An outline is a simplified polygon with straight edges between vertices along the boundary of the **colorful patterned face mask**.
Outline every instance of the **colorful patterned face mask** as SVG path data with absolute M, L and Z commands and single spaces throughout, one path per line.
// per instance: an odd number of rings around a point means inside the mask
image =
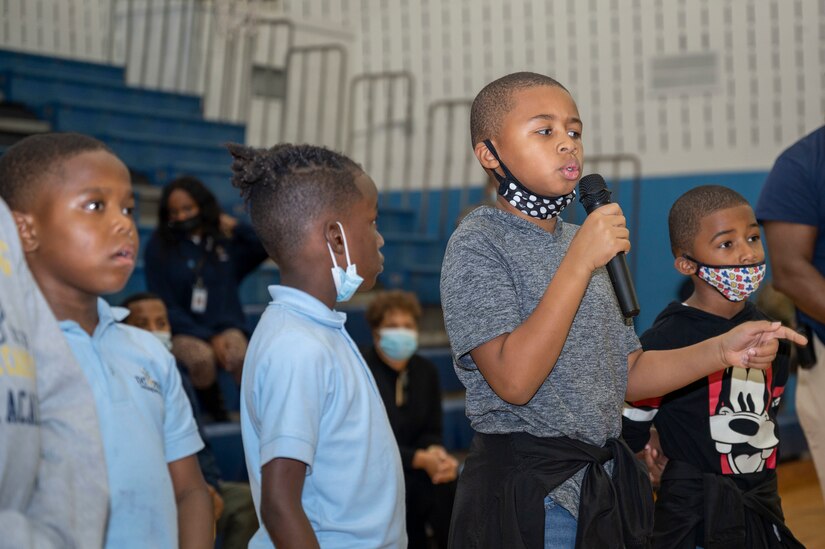
M 709 284 L 722 294 L 725 298 L 733 302 L 739 302 L 748 298 L 758 287 L 765 275 L 766 265 L 764 261 L 758 264 L 744 265 L 715 266 L 704 264 L 685 254 L 684 258 L 697 264 L 697 276 Z

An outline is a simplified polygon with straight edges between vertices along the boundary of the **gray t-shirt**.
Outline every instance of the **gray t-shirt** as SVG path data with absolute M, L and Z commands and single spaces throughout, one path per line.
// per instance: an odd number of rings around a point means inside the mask
M 565 436 L 600 446 L 609 438 L 619 437 L 621 430 L 621 415 L 627 380 L 627 356 L 641 347 L 632 325 L 625 324 L 605 267 L 594 272 L 555 367 L 531 400 L 523 406 L 509 404 L 496 395 L 474 364 L 470 351 L 500 335 L 511 332 L 526 320 L 540 301 L 566 253 L 579 226 L 558 220 L 554 233 L 548 233 L 529 221 L 495 208 L 481 207 L 469 214 L 451 237 L 445 255 L 441 279 L 441 295 L 446 327 L 452 349 L 456 373 L 466 388 L 466 412 L 475 431 L 491 434 L 525 432 L 540 437 Z M 584 470 L 551 493 L 557 502 L 577 516 L 580 485 Z
M 108 485 L 98 422 L 91 390 L 60 331 L 56 320 L 27 267 L 13 218 L 5 203 L 0 199 L 0 385 L 0 549 L 102 547 L 108 507 Z

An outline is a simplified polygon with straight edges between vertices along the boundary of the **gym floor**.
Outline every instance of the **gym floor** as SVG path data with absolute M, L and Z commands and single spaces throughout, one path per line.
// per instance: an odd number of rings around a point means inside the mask
M 801 542 L 809 549 L 825 549 L 825 505 L 819 485 L 813 463 L 810 459 L 800 459 L 779 464 L 778 471 L 779 490 L 786 519 L 786 523 L 797 538 Z

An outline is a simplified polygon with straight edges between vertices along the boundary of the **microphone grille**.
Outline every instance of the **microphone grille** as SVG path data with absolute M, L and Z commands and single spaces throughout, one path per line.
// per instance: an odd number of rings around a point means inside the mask
M 580 195 L 579 199 L 585 210 L 589 213 L 593 208 L 610 202 L 610 192 L 607 188 L 605 180 L 600 174 L 595 173 L 584 176 L 580 181 L 579 186 Z
M 606 183 L 603 177 L 597 173 L 584 176 L 580 181 L 579 186 L 580 192 L 582 195 L 595 194 L 605 189 L 606 189 Z

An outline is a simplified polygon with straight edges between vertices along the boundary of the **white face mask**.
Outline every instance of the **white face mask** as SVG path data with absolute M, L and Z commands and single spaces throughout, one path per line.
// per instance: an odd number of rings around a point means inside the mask
M 351 263 L 345 232 L 341 223 L 336 222 L 341 231 L 344 245 L 347 264 L 346 270 L 339 266 L 336 259 L 329 242 L 327 244 L 333 263 L 332 274 L 337 293 L 336 298 L 336 302 L 343 302 L 347 301 L 353 296 L 364 280 L 357 272 L 356 264 Z
M 166 331 L 151 331 L 152 334 L 164 345 L 167 350 L 171 351 L 172 347 L 172 336 L 170 332 Z

